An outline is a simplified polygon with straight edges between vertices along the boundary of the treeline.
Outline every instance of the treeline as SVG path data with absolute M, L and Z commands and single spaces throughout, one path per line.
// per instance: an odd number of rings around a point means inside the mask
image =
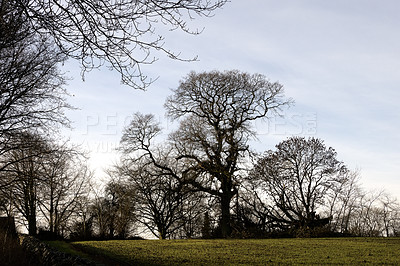
M 292 137 L 279 144 L 276 151 L 269 151 L 259 157 L 240 180 L 240 188 L 230 204 L 230 237 L 239 238 L 349 236 L 399 236 L 400 222 L 400 207 L 398 201 L 383 191 L 367 191 L 361 186 L 359 173 L 347 169 L 342 162 L 336 160 L 336 152 L 331 148 L 326 148 L 321 140 L 313 138 Z M 110 173 L 113 177 L 108 186 L 104 198 L 110 201 L 103 206 L 115 206 L 114 213 L 105 208 L 103 214 L 109 213 L 109 221 L 121 219 L 118 224 L 130 225 L 131 229 L 144 228 L 154 236 L 161 239 L 176 238 L 224 238 L 221 227 L 221 214 L 219 199 L 202 191 L 196 191 L 185 186 L 170 176 L 161 174 L 149 165 L 139 165 L 128 160 L 118 166 Z M 131 203 L 132 216 L 123 215 L 127 202 Z M 108 238 L 121 237 L 110 233 Z M 116 224 L 110 221 L 110 225 Z
M 131 122 L 124 130 L 120 147 L 121 161 L 108 171 L 109 181 L 102 189 L 94 189 L 93 176 L 87 168 L 85 155 L 67 142 L 56 141 L 39 132 L 17 131 L 1 151 L 0 213 L 13 217 L 28 230 L 29 234 L 47 238 L 67 238 L 77 240 L 102 239 L 127 239 L 147 232 L 160 239 L 179 238 L 228 238 L 347 236 L 398 236 L 400 228 L 400 208 L 398 202 L 387 193 L 366 191 L 361 187 L 359 173 L 350 170 L 337 157 L 336 151 L 318 138 L 291 137 L 278 144 L 275 149 L 259 154 L 252 151 L 247 142 L 256 136 L 251 122 L 260 119 L 290 104 L 292 100 L 284 98 L 282 86 L 278 83 L 271 83 L 262 75 L 252 75 L 236 71 L 190 73 L 167 100 L 165 105 L 169 118 L 177 120 L 179 126 L 164 139 L 160 138 L 161 128 L 152 115 L 135 114 Z

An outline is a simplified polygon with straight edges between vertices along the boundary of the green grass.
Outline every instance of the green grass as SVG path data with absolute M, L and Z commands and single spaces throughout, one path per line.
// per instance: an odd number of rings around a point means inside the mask
M 254 240 L 166 240 L 162 241 L 156 240 L 137 241 L 133 240 L 117 241 L 102 241 L 74 242 L 73 245 L 89 253 L 102 255 L 121 262 L 138 265 L 209 265 L 246 265 L 288 264 L 380 264 L 400 265 L 400 238 L 326 238 L 324 239 L 276 239 Z
M 77 256 L 82 257 L 88 259 L 92 258 L 87 254 L 81 251 L 75 249 L 70 243 L 63 241 L 44 241 L 46 244 L 62 252 L 71 254 Z

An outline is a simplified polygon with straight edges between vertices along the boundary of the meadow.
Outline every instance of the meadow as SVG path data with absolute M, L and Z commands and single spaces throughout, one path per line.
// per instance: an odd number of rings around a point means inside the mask
M 76 242 L 70 243 L 74 247 L 93 256 L 102 256 L 124 265 L 248 265 L 283 264 L 347 264 L 400 265 L 400 238 L 322 238 L 320 239 L 267 239 L 245 240 L 130 240 L 122 240 Z

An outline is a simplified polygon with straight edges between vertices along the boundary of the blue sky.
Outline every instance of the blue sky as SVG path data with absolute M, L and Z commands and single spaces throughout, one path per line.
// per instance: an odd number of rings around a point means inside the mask
M 163 106 L 165 99 L 178 84 L 179 80 L 191 71 L 228 70 L 233 69 L 266 75 L 271 81 L 278 81 L 285 86 L 285 94 L 295 100 L 295 105 L 283 112 L 283 118 L 272 118 L 268 121 L 254 124 L 259 134 L 258 141 L 252 142 L 253 148 L 260 152 L 272 148 L 281 141 L 293 135 L 311 136 L 323 139 L 327 145 L 337 149 L 339 159 L 344 161 L 351 168 L 360 170 L 364 187 L 371 189 L 385 189 L 400 199 L 400 104 L 400 30 L 400 2 L 388 0 L 348 0 L 344 1 L 306 0 L 279 1 L 265 0 L 247 0 L 228 3 L 224 8 L 217 11 L 214 17 L 197 19 L 188 23 L 194 28 L 205 29 L 199 36 L 189 36 L 178 31 L 162 33 L 166 35 L 166 47 L 188 58 L 198 55 L 200 61 L 188 63 L 171 60 L 162 55 L 156 63 L 145 68 L 146 74 L 154 78 L 159 77 L 146 91 L 136 91 L 120 84 L 119 74 L 105 69 L 95 70 L 87 74 L 83 83 L 79 76 L 80 71 L 78 63 L 70 61 L 64 67 L 68 76 L 74 77 L 66 88 L 75 96 L 69 101 L 80 110 L 67 113 L 74 123 L 74 131 L 64 133 L 91 152 L 91 164 L 100 179 L 106 175 L 101 171 L 117 159 L 114 149 L 118 144 L 123 127 L 129 122 L 129 116 L 136 111 L 156 114 L 165 129 L 165 135 L 172 126 L 165 118 Z

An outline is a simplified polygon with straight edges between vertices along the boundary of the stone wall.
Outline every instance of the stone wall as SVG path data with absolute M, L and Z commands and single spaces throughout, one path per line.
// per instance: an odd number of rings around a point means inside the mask
M 96 265 L 95 263 L 83 258 L 69 254 L 61 252 L 53 248 L 33 237 L 26 235 L 19 235 L 20 243 L 24 250 L 31 256 L 35 257 L 40 265 L 68 266 L 79 265 Z

